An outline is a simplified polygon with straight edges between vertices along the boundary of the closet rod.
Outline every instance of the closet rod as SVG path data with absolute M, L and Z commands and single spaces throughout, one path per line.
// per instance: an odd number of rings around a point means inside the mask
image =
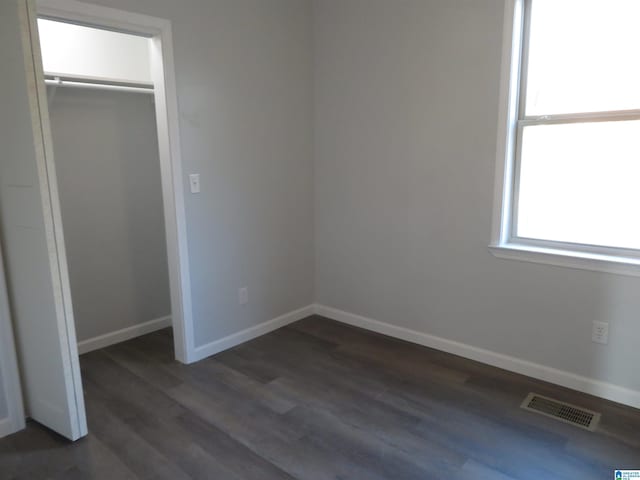
M 45 84 L 57 87 L 71 87 L 89 89 L 106 90 L 137 93 L 154 94 L 153 87 L 139 87 L 127 85 L 122 85 L 109 83 L 89 82 L 85 82 L 79 81 L 62 79 L 58 77 L 54 78 L 45 78 Z

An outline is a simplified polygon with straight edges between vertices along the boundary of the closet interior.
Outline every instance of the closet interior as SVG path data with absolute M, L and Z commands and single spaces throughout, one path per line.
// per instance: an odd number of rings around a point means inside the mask
M 163 205 L 153 84 L 150 71 L 150 40 L 144 37 L 40 18 L 38 26 L 46 85 L 53 147 L 76 329 L 80 354 L 171 325 L 171 311 Z

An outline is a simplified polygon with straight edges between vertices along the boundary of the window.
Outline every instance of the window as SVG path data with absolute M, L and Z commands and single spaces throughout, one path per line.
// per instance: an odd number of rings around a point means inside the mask
M 513 252 L 528 252 L 528 259 L 577 266 L 602 268 L 595 263 L 640 265 L 640 28 L 640 0 L 521 0 L 511 2 L 513 24 L 508 26 L 513 40 L 510 51 L 505 52 L 503 93 L 508 100 L 504 107 L 499 153 L 502 187 L 496 214 L 499 218 L 494 233 L 493 251 L 499 255 L 522 256 Z

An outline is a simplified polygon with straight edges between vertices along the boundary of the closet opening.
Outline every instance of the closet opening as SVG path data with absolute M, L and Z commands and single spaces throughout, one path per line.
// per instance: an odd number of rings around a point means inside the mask
M 173 333 L 160 338 L 156 356 L 136 356 L 139 367 L 150 361 L 191 363 L 198 357 L 194 342 L 184 191 L 187 187 L 182 167 L 171 23 L 164 19 L 71 0 L 23 0 L 7 3 L 0 17 L 1 29 L 8 32 L 5 60 L 24 63 L 24 70 L 12 68 L 6 82 L 13 95 L 3 97 L 8 109 L 15 109 L 15 128 L 4 129 L 9 154 L 2 158 L 2 246 L 8 251 L 7 288 L 0 284 L 0 308 L 3 318 L 12 315 L 17 361 L 12 373 L 21 380 L 23 397 L 16 388 L 11 402 L 19 407 L 23 398 L 26 416 L 73 441 L 88 434 L 79 354 L 118 343 L 112 348 L 147 354 L 146 339 L 125 346 L 120 342 L 146 333 L 157 338 L 159 328 Z M 11 430 L 25 426 L 21 408 L 11 408 Z M 88 354 L 87 360 L 104 359 L 103 354 Z
M 38 11 L 37 26 L 46 96 L 46 111 L 41 114 L 49 124 L 51 154 L 55 168 L 55 188 L 60 206 L 60 229 L 65 233 L 63 254 L 68 274 L 68 294 L 77 340 L 78 353 L 83 354 L 156 331 L 174 340 L 175 357 L 188 364 L 190 345 L 185 308 L 184 267 L 186 260 L 178 245 L 180 212 L 176 205 L 176 172 L 169 132 L 162 37 L 144 32 L 133 32 L 108 25 L 89 24 L 74 18 L 51 17 Z
M 157 127 L 150 56 L 151 40 L 146 37 L 67 23 L 40 17 L 37 22 L 41 49 L 53 150 L 78 348 L 81 354 L 157 330 L 171 327 L 171 306 Z

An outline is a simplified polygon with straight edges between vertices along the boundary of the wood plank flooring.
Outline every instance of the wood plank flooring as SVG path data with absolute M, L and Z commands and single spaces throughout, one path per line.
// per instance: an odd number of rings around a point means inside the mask
M 640 411 L 581 394 L 444 353 L 378 335 L 313 316 L 188 367 L 173 361 L 171 331 L 167 329 L 80 357 L 90 430 L 89 437 L 72 444 L 34 423 L 24 431 L 0 441 L 0 479 L 138 479 L 304 480 L 460 479 L 493 480 L 612 479 L 614 468 L 640 469 Z M 521 410 L 518 406 L 530 390 L 604 413 L 599 429 L 593 433 Z

